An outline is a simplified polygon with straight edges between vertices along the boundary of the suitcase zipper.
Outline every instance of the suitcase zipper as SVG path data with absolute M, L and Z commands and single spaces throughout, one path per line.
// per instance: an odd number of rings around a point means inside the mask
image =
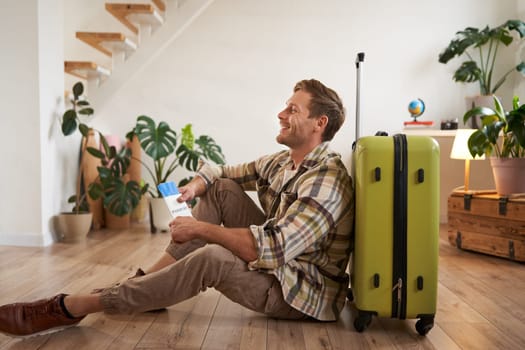
M 405 135 L 399 134 L 393 136 L 394 142 L 394 165 L 396 170 L 394 176 L 394 216 L 393 273 L 392 286 L 393 284 L 392 297 L 392 317 L 402 319 L 406 319 L 406 289 L 402 286 L 406 284 L 407 266 L 407 168 L 408 163 L 407 152 L 407 141 Z
M 396 285 L 395 284 L 392 290 L 393 292 L 397 290 L 397 314 L 400 315 L 401 313 L 402 294 L 403 284 L 403 280 L 400 278 L 398 278 L 398 281 Z

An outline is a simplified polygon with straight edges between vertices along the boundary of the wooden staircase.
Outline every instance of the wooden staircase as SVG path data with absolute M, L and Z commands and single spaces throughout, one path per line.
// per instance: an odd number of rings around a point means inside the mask
M 100 32 L 76 32 L 76 38 L 84 42 L 108 56 L 113 57 L 113 52 L 120 51 L 124 52 L 126 56 L 131 55 L 138 47 L 136 43 L 121 33 L 109 32 L 104 33 Z
M 101 109 L 105 104 L 110 102 L 114 95 L 129 81 L 139 74 L 150 65 L 178 38 L 185 32 L 185 30 L 216 0 L 98 0 L 99 8 L 89 17 L 89 23 L 97 24 L 98 20 L 96 16 L 100 16 L 100 25 L 111 29 L 104 31 L 94 27 L 76 32 L 75 40 L 81 42 L 80 53 L 74 60 L 66 60 L 64 66 L 66 86 L 73 86 L 71 79 L 79 78 L 85 80 L 86 93 L 91 103 Z M 130 1 L 126 4 L 116 2 Z
M 134 34 L 136 38 L 129 38 L 124 33 L 112 32 L 76 32 L 76 38 L 84 42 L 105 55 L 112 58 L 118 53 L 122 53 L 125 61 L 138 49 L 141 35 L 141 27 L 150 28 L 152 33 L 159 27 L 164 24 L 165 19 L 166 3 L 162 0 L 152 0 L 151 3 L 105 3 L 105 9 Z M 87 61 L 64 61 L 64 72 L 87 81 L 96 81 L 98 86 L 111 76 L 112 70 L 95 62 Z
M 64 61 L 64 68 L 65 72 L 85 80 L 94 79 L 99 79 L 101 80 L 110 76 L 111 72 L 110 70 L 104 67 L 93 62 L 85 61 Z
M 153 26 L 159 26 L 163 24 L 164 20 L 160 12 L 155 9 L 153 5 L 149 4 L 128 4 L 106 3 L 105 6 L 106 10 L 110 13 L 130 30 L 136 35 L 139 35 L 139 29 L 137 23 L 141 24 L 145 24 Z

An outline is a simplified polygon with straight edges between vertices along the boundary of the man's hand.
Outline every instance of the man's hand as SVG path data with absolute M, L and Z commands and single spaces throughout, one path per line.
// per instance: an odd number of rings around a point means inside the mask
M 203 230 L 202 225 L 206 223 L 197 221 L 195 218 L 187 216 L 179 216 L 171 221 L 169 225 L 170 229 L 171 236 L 174 242 L 178 243 L 182 243 L 198 238 L 198 232 Z
M 206 192 L 206 184 L 204 180 L 199 176 L 195 176 L 187 185 L 179 187 L 179 193 L 181 194 L 177 199 L 178 202 L 185 202 L 190 201 Z
M 248 228 L 227 228 L 222 226 L 199 221 L 192 217 L 180 216 L 171 221 L 169 225 L 171 236 L 174 242 L 179 243 L 183 243 L 195 239 L 201 239 L 208 243 L 218 244 L 229 250 L 244 261 L 249 262 L 258 258 L 258 252 L 254 237 Z

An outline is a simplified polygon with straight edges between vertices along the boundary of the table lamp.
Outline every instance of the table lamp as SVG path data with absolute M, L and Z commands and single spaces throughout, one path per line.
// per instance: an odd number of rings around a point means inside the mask
M 476 131 L 475 129 L 457 129 L 452 148 L 450 155 L 450 158 L 455 159 L 461 159 L 465 160 L 464 190 L 466 193 L 469 189 L 470 165 L 470 160 L 475 159 L 484 159 L 484 155 L 480 157 L 473 158 L 469 151 L 468 146 L 468 140 L 472 133 Z

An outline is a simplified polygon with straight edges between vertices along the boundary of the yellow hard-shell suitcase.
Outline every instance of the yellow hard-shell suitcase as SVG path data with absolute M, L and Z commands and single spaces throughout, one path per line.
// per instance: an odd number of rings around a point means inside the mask
M 373 315 L 403 319 L 410 318 L 419 318 L 415 329 L 423 336 L 433 327 L 437 297 L 439 215 L 439 147 L 436 141 L 430 137 L 418 136 L 395 135 L 393 136 L 372 136 L 360 138 L 355 145 L 353 156 L 353 175 L 355 183 L 355 245 L 352 259 L 351 290 L 358 313 L 354 325 L 357 331 L 363 331 L 370 323 Z

